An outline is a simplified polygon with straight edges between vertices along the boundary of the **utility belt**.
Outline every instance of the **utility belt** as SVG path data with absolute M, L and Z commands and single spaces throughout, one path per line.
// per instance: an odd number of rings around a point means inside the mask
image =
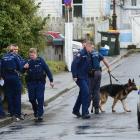
M 96 71 L 102 71 L 102 70 L 101 66 L 99 69 L 92 69 L 88 71 L 88 76 L 90 77 L 94 77 Z
M 5 72 L 15 72 L 17 70 L 15 69 L 4 69 Z
M 36 79 L 33 80 L 29 79 L 25 81 L 27 82 L 25 83 L 29 83 L 32 82 L 37 83 L 42 82 L 40 83 L 45 83 L 47 81 L 45 79 L 41 79 L 35 80 Z
M 28 75 L 27 74 L 25 78 L 26 82 L 44 82 L 46 79 L 46 75 L 42 75 L 41 77 L 32 77 Z
M 11 74 L 19 74 L 17 70 L 15 69 L 6 69 L 5 68 L 4 73 Z

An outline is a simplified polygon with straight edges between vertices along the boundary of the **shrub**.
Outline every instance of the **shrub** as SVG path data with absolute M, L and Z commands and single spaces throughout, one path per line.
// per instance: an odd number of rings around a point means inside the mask
M 39 4 L 35 4 L 35 1 L 33 0 L 0 0 L 0 6 L 1 10 L 0 15 L 0 49 L 3 48 L 4 48 L 11 44 L 16 44 L 20 47 L 21 53 L 22 55 L 26 57 L 28 52 L 27 50 L 31 47 L 35 47 L 40 49 L 45 43 L 44 37 L 41 35 L 41 31 L 42 31 L 46 22 L 47 18 L 43 18 L 38 16 L 37 13 L 39 6 Z
M 49 66 L 51 70 L 54 74 L 59 73 L 66 70 L 66 66 L 64 62 L 62 61 L 47 61 L 47 63 Z

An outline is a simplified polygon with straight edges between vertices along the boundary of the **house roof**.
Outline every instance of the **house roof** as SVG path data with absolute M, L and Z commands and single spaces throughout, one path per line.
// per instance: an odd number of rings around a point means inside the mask
M 48 35 L 52 36 L 54 38 L 61 38 L 61 37 L 59 32 L 48 31 L 47 34 Z
M 47 31 L 49 32 L 45 32 L 44 34 L 47 38 L 47 42 L 50 43 L 51 43 L 55 46 L 60 46 L 61 44 L 61 47 L 64 43 L 64 37 L 61 33 L 52 31 Z

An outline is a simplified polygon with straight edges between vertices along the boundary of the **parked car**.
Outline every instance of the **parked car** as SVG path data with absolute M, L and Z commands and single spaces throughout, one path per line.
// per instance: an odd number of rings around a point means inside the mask
M 82 48 L 82 43 L 81 42 L 73 41 L 72 42 L 73 53 L 74 57 L 83 47 Z

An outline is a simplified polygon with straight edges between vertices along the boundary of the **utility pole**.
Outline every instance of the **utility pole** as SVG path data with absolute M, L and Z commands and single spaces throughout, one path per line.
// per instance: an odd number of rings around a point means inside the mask
M 71 65 L 73 58 L 72 42 L 73 38 L 73 30 L 72 15 L 72 0 L 64 0 L 65 8 L 65 62 L 67 66 L 69 72 L 70 70 L 71 72 Z
M 113 9 L 112 22 L 112 26 L 113 30 L 117 30 L 117 21 L 116 8 L 116 0 L 113 0 Z

